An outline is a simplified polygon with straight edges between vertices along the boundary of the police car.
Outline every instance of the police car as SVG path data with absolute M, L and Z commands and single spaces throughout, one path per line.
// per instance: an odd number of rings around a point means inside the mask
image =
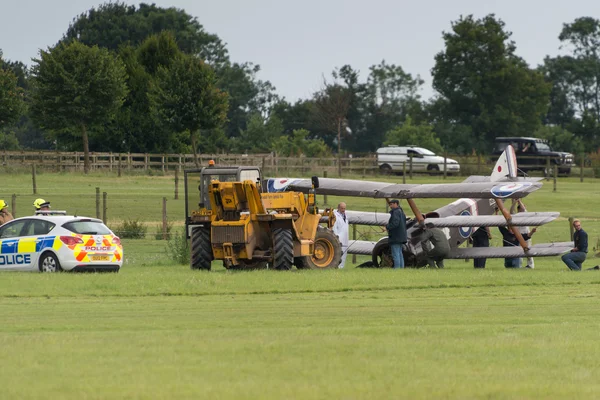
M 60 215 L 66 212 L 53 212 L 44 214 L 14 219 L 0 227 L 0 270 L 14 270 L 52 272 L 65 271 L 106 271 L 117 272 L 121 268 L 123 260 L 123 249 L 120 240 L 101 220 L 87 217 Z

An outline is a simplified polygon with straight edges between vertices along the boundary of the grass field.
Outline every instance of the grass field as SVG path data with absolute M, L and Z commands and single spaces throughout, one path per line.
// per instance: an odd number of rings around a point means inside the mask
M 158 399 L 403 398 L 414 399 L 453 398 L 508 399 L 521 398 L 594 399 L 600 397 L 600 348 L 597 337 L 600 326 L 600 273 L 594 272 L 570 273 L 558 258 L 537 258 L 535 270 L 504 270 L 501 260 L 488 260 L 487 270 L 473 270 L 471 261 L 450 260 L 445 270 L 362 270 L 351 267 L 339 271 L 231 272 L 216 266 L 212 272 L 191 271 L 187 265 L 175 265 L 165 252 L 167 244 L 150 236 L 141 240 L 124 240 L 125 263 L 120 274 L 62 274 L 2 273 L 0 284 L 0 399 Z M 173 176 L 131 176 L 39 174 L 38 179 L 39 196 L 51 201 L 54 208 L 95 215 L 94 193 L 97 185 L 109 193 L 109 223 L 136 217 L 151 227 L 159 223 L 162 196 L 169 197 L 169 221 L 180 222 L 183 217 L 183 200 L 173 200 Z M 568 240 L 567 216 L 581 217 L 593 248 L 600 237 L 599 182 L 562 179 L 555 194 L 550 183 L 525 200 L 531 211 L 561 210 L 561 219 L 541 228 L 534 240 Z M 21 215 L 30 213 L 32 200 L 30 175 L 5 175 L 0 199 L 17 193 Z M 382 204 L 347 198 L 348 208 L 385 211 Z M 424 210 L 444 204 L 443 200 L 418 202 Z M 600 263 L 598 258 L 591 258 L 583 265 L 587 268 Z M 376 237 L 376 232 L 368 229 L 360 234 Z

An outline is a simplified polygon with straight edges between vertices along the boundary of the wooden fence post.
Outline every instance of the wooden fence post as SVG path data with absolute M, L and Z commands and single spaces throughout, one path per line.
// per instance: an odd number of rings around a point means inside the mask
M 443 175 L 443 179 L 446 179 L 447 177 L 447 152 L 444 152 L 444 158 Z
M 37 194 L 36 174 L 36 165 L 34 164 L 32 164 L 32 179 L 33 193 L 34 195 Z
M 584 166 L 585 154 L 582 154 L 581 157 L 580 178 L 580 182 L 583 182 L 584 180 Z
M 327 205 L 328 203 L 328 198 L 326 194 L 324 196 L 324 205 Z M 326 178 L 327 178 L 327 170 L 324 170 L 323 173 L 323 177 Z
M 403 184 L 407 183 L 406 182 L 406 161 L 403 161 L 402 165 L 403 175 L 402 173 L 403 177 Z
M 100 219 L 100 188 L 98 187 L 96 187 L 96 218 Z
M 163 240 L 167 240 L 167 198 L 163 196 L 162 207 L 162 234 Z
M 413 155 L 411 152 L 409 160 L 409 168 L 410 178 L 412 181 L 413 177 Z
M 174 178 L 175 184 L 175 188 L 174 199 L 177 200 L 179 199 L 178 186 L 179 180 L 178 169 L 175 169 L 175 180 Z
M 11 204 L 11 208 L 12 214 L 14 218 L 17 218 L 16 201 L 17 195 L 15 194 L 12 195 Z
M 352 225 L 353 229 L 353 240 L 356 240 L 357 236 L 357 225 L 355 224 Z M 352 257 L 352 263 L 355 264 L 356 264 L 356 254 L 353 254 Z M 349 248 L 346 248 L 346 252 L 348 249 Z
M 102 219 L 105 224 L 107 223 L 107 192 L 103 192 L 103 196 L 102 213 Z
M 119 153 L 118 166 L 118 177 L 121 177 L 122 169 L 121 153 Z
M 568 221 L 569 223 L 569 230 L 570 232 L 569 241 L 572 240 L 573 240 L 574 229 L 573 224 L 574 219 L 573 217 L 569 217 Z

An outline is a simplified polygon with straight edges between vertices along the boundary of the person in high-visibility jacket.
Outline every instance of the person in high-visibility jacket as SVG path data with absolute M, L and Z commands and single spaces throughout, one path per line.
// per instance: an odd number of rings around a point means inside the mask
M 33 203 L 34 208 L 36 213 L 39 211 L 50 211 L 50 202 L 48 202 L 41 198 L 37 198 Z
M 6 202 L 4 200 L 0 200 L 0 225 L 1 225 L 14 219 L 11 213 L 7 210 L 8 206 Z

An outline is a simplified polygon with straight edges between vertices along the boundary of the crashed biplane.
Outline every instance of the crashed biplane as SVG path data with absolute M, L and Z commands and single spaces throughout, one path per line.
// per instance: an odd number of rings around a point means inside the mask
M 559 216 L 559 212 L 527 212 L 511 215 L 504 205 L 504 200 L 523 198 L 542 187 L 541 178 L 518 177 L 516 159 L 513 147 L 509 146 L 497 161 L 491 176 L 470 176 L 461 183 L 445 184 L 393 184 L 380 182 L 327 178 L 319 179 L 319 187 L 315 189 L 317 194 L 350 197 L 364 197 L 389 200 L 393 198 L 406 200 L 415 217 L 407 220 L 408 243 L 402 248 L 406 266 L 419 267 L 427 265 L 426 255 L 421 243 L 424 228 L 441 228 L 445 233 L 451 248 L 450 259 L 485 258 L 507 258 L 556 256 L 569 251 L 573 246 L 573 242 L 536 244 L 529 248 L 519 231 L 519 226 L 538 226 L 551 222 Z M 506 226 L 513 231 L 521 246 L 501 247 L 458 247 L 469 238 L 477 227 Z M 374 267 L 388 267 L 392 265 L 390 248 L 385 237 L 377 241 L 352 240 L 348 247 L 348 254 L 371 255 Z M 272 178 L 267 181 L 266 189 L 270 192 L 290 190 L 308 193 L 312 186 L 311 179 L 292 179 Z M 390 218 L 388 213 L 346 211 L 350 224 L 385 226 Z M 447 205 L 423 214 L 414 200 L 427 198 L 460 198 Z

